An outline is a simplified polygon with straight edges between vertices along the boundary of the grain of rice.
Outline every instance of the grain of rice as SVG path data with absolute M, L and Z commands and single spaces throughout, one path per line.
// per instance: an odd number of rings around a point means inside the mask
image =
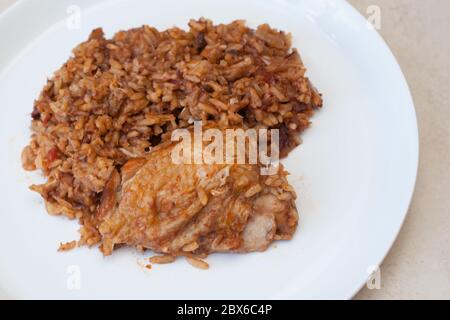
M 208 100 L 210 101 L 209 102 L 218 108 L 224 111 L 226 111 L 230 108 L 229 107 L 228 105 L 224 103 L 219 100 L 212 98 Z
M 204 206 L 206 206 L 208 202 L 208 196 L 203 188 L 198 188 L 197 191 L 198 196 L 201 204 Z
M 278 199 L 283 201 L 290 200 L 292 198 L 292 194 L 288 192 L 285 192 L 283 193 L 279 195 L 278 194 Z
M 188 244 L 183 247 L 183 251 L 187 252 L 191 252 L 194 251 L 199 248 L 199 246 L 197 242 L 193 242 L 189 244 Z
M 188 262 L 190 264 L 195 267 L 199 269 L 205 270 L 209 269 L 209 264 L 205 262 L 205 261 L 198 258 L 188 257 L 186 257 L 186 259 Z
M 262 190 L 262 188 L 260 184 L 256 184 L 249 188 L 245 193 L 245 197 L 249 198 L 258 193 Z
M 176 257 L 168 255 L 163 255 L 159 256 L 154 256 L 149 258 L 149 262 L 155 264 L 166 264 L 174 262 L 176 259 Z

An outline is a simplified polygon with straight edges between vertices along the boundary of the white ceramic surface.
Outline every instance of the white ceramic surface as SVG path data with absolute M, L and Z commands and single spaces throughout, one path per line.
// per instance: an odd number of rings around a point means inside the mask
M 387 46 L 358 13 L 345 2 L 338 0 L 205 1 L 201 0 L 177 1 L 100 0 L 96 1 L 28 1 L 20 1 L 0 17 L 0 38 L 5 40 L 0 51 L 0 95 L 4 112 L 0 120 L 0 145 L 3 151 L 0 155 L 0 253 L 0 286 L 13 298 L 286 298 L 350 298 L 365 283 L 368 268 L 381 262 L 395 238 L 405 217 L 414 186 L 418 159 L 417 128 L 413 104 L 403 75 Z M 312 118 L 313 125 L 303 136 L 304 144 L 283 161 L 291 175 L 290 180 L 299 194 L 298 205 L 302 222 L 293 241 L 278 243 L 266 252 L 244 255 L 213 255 L 207 259 L 212 268 L 207 272 L 194 269 L 181 259 L 174 264 L 146 270 L 138 264 L 146 256 L 127 249 L 118 250 L 112 257 L 105 258 L 96 250 L 84 248 L 61 254 L 56 251 L 59 241 L 75 240 L 78 226 L 75 222 L 48 216 L 38 195 L 31 193 L 26 187 L 32 182 L 40 180 L 39 175 L 24 172 L 21 168 L 20 153 L 29 136 L 29 116 L 33 102 L 48 77 L 66 60 L 74 46 L 85 39 L 93 27 L 102 26 L 109 37 L 117 30 L 148 24 L 161 28 L 173 26 L 186 27 L 187 21 L 204 15 L 216 22 L 228 22 L 235 19 L 246 19 L 251 26 L 266 22 L 277 28 L 290 31 L 308 69 L 308 74 L 324 96 L 325 107 Z M 72 30 L 67 27 L 66 9 L 75 3 L 81 8 L 81 29 Z M 80 290 L 70 290 L 70 283 L 73 270 L 80 270 Z M 11 35 L 11 27 L 19 27 L 21 32 Z M 23 21 L 34 21 L 33 26 Z

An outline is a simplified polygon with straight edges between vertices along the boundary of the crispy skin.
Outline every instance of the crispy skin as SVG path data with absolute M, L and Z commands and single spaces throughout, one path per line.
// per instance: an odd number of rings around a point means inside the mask
M 162 253 L 173 255 L 183 255 L 187 253 L 241 252 L 264 251 L 275 239 L 290 239 L 297 228 L 298 217 L 295 205 L 295 194 L 287 183 L 286 177 L 287 173 L 281 168 L 276 176 L 261 176 L 259 165 L 195 164 L 176 165 L 172 162 L 171 153 L 174 145 L 168 145 L 153 152 L 145 159 L 133 159 L 122 168 L 120 184 L 117 173 L 113 173 L 104 192 L 99 212 L 99 229 L 103 239 L 101 250 L 106 255 L 110 255 L 116 245 L 138 246 Z

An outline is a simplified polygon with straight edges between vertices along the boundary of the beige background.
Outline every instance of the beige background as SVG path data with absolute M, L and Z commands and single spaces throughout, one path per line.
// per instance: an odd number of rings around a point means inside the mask
M 450 24 L 450 0 L 349 0 L 363 15 L 370 4 L 378 4 L 381 9 L 381 28 L 380 32 L 398 59 L 409 84 L 414 99 L 420 132 L 420 162 L 416 189 L 407 219 L 395 244 L 381 267 L 382 281 L 382 290 L 363 289 L 355 298 L 362 299 L 371 298 L 375 299 L 392 298 L 410 299 L 423 298 L 450 299 L 450 128 L 450 87 L 450 44 L 449 40 Z
M 382 288 L 378 290 L 370 290 L 363 288 L 355 299 L 450 299 L 450 122 L 450 28 L 450 0 L 347 0 L 366 16 L 369 5 L 378 5 L 381 10 L 381 27 L 380 32 L 396 56 L 407 78 L 415 103 L 420 133 L 420 164 L 416 189 L 407 219 L 397 240 L 381 267 Z M 0 0 L 0 12 L 14 2 L 16 0 Z

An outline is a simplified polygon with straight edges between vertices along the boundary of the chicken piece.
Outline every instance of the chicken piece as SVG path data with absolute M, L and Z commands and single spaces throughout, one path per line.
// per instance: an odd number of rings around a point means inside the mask
M 295 193 L 286 180 L 287 173 L 280 167 L 276 175 L 266 176 L 260 175 L 260 165 L 234 164 L 174 164 L 171 158 L 173 144 L 164 146 L 153 152 L 145 159 L 132 159 L 122 167 L 121 174 L 116 171 L 112 173 L 104 191 L 98 213 L 99 229 L 103 240 L 100 248 L 104 255 L 110 255 L 116 246 L 121 245 L 135 246 L 174 256 L 190 254 L 208 254 L 214 252 L 241 252 L 264 251 L 274 240 L 291 238 L 297 227 L 298 216 L 295 204 Z

